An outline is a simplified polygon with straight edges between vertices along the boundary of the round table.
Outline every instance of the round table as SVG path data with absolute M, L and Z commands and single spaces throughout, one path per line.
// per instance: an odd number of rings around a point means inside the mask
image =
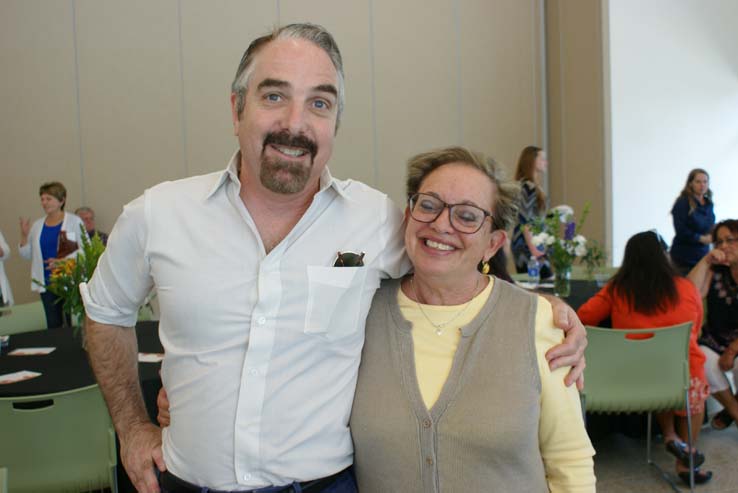
M 12 397 L 42 395 L 81 388 L 96 383 L 88 362 L 86 351 L 82 348 L 80 335 L 74 335 L 71 328 L 59 328 L 21 333 L 11 335 L 8 348 L 4 349 L 0 357 L 0 375 L 26 370 L 41 373 L 38 377 L 10 384 L 0 385 L 0 397 Z M 140 352 L 159 353 L 164 352 L 158 337 L 158 322 L 139 322 L 135 328 Z M 159 373 L 160 363 L 139 363 L 139 378 L 144 388 L 152 383 L 160 385 Z M 52 347 L 56 348 L 53 352 L 43 355 L 15 356 L 7 354 L 15 349 L 31 347 Z

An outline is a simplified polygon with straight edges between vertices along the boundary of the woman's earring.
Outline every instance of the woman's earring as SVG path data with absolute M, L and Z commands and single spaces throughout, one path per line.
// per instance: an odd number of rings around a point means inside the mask
M 482 274 L 487 275 L 489 274 L 490 270 L 490 266 L 489 262 L 483 259 L 480 263 L 478 267 L 478 269 Z

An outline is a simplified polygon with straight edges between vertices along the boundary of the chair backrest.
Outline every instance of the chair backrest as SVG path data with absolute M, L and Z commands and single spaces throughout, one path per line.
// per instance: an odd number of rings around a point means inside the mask
M 587 327 L 588 346 L 585 351 L 586 358 L 584 399 L 587 412 L 630 412 L 657 411 L 685 408 L 685 392 L 689 386 L 689 368 L 688 357 L 689 339 L 692 322 L 663 328 L 635 329 L 608 329 Z
M 83 388 L 60 393 L 18 398 L 0 398 L 0 422 L 3 430 L 0 442 L 0 464 L 8 470 L 8 490 L 16 492 L 84 491 L 100 490 L 107 488 L 116 491 L 115 473 L 116 459 L 115 436 L 108 412 L 97 384 Z
M 0 318 L 0 335 L 8 335 L 25 332 L 41 330 L 46 328 L 47 324 L 44 310 L 41 301 L 12 305 Z

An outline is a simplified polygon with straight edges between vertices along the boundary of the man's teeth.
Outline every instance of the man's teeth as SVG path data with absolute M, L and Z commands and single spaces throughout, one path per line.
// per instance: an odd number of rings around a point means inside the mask
M 296 149 L 288 147 L 275 146 L 281 153 L 294 157 L 298 157 L 304 155 L 306 151 L 301 149 Z
M 450 251 L 455 249 L 454 247 L 427 239 L 426 239 L 425 243 L 428 247 L 440 250 L 446 251 Z

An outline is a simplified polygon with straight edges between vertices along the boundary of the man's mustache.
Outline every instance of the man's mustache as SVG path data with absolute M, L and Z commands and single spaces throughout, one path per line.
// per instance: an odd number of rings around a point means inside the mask
M 314 141 L 303 135 L 292 135 L 290 132 L 285 130 L 286 131 L 275 132 L 271 132 L 266 135 L 264 139 L 262 153 L 267 145 L 272 145 L 285 146 L 304 149 L 311 155 L 311 159 L 313 159 L 317 153 L 318 147 Z

